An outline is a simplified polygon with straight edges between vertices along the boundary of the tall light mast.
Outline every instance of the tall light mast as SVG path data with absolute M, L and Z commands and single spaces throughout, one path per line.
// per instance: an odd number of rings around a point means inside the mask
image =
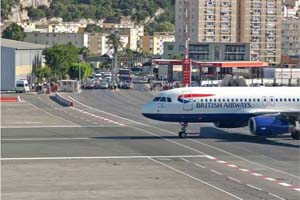
M 183 79 L 182 81 L 184 86 L 190 86 L 191 82 L 192 69 L 191 60 L 189 57 L 189 26 L 190 22 L 189 11 L 189 0 L 184 0 L 184 21 L 185 31 L 184 35 L 185 43 L 184 57 L 182 65 L 183 67 Z

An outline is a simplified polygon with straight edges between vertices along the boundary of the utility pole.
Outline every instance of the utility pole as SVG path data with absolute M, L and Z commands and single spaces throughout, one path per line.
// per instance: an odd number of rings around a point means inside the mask
M 184 8 L 185 14 L 184 18 L 185 32 L 184 36 L 185 38 L 185 47 L 184 54 L 185 56 L 182 62 L 183 79 L 182 82 L 184 86 L 190 86 L 191 84 L 192 67 L 192 63 L 190 58 L 189 57 L 189 25 L 190 21 L 189 16 L 189 0 L 184 0 Z

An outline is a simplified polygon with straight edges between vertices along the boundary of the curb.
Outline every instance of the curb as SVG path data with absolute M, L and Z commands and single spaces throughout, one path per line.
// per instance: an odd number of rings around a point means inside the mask
M 0 102 L 17 102 L 18 100 L 18 98 L 16 97 L 2 97 L 4 96 L 0 97 Z
M 60 104 L 65 106 L 72 107 L 74 106 L 74 102 L 70 100 L 69 100 L 66 98 L 62 96 L 57 92 L 55 94 L 55 96 L 54 96 L 58 103 L 60 103 Z

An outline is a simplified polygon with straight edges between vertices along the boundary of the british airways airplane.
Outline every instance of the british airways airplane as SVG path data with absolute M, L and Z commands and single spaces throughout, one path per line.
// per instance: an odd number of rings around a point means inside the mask
M 250 132 L 255 135 L 262 136 L 267 136 L 290 133 L 293 139 L 300 140 L 300 87 L 216 87 L 212 88 L 208 87 L 187 87 L 185 88 L 179 88 L 161 92 L 159 96 L 155 97 L 152 101 L 144 105 L 141 112 L 145 117 L 156 120 L 170 122 L 179 122 L 181 125 L 181 130 L 178 137 L 184 138 L 188 136 L 186 130 L 189 123 L 212 123 L 219 128 L 237 128 L 249 126 Z

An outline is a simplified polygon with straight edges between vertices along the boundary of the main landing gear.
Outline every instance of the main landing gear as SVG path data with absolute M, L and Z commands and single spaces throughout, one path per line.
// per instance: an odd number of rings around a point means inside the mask
M 292 138 L 296 140 L 300 140 L 300 131 L 298 130 L 296 130 L 291 133 Z
M 186 130 L 188 126 L 188 123 L 186 122 L 182 122 L 180 123 L 181 127 L 181 131 L 179 133 L 179 137 L 182 138 L 186 138 L 187 136 Z
M 295 127 L 291 134 L 292 138 L 296 140 L 300 140 L 300 122 L 298 121 L 297 121 L 294 123 Z

